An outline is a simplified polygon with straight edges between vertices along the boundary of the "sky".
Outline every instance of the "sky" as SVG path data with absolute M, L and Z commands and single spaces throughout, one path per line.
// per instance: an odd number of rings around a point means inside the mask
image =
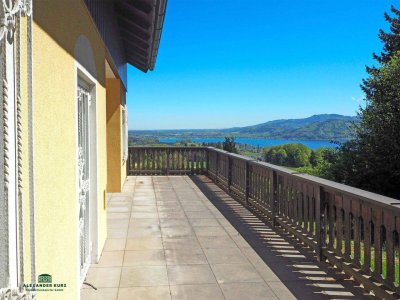
M 296 0 L 168 0 L 167 11 L 155 70 L 146 74 L 128 65 L 128 87 L 127 100 L 129 115 L 129 129 L 194 129 L 225 128 L 252 125 L 278 119 L 302 118 L 316 114 L 331 113 L 354 115 L 362 103 L 363 95 L 359 85 L 366 76 L 365 65 L 373 65 L 372 52 L 379 52 L 382 47 L 377 35 L 380 28 L 389 29 L 382 14 L 390 9 L 390 4 L 400 5 L 400 1 L 372 0 Z

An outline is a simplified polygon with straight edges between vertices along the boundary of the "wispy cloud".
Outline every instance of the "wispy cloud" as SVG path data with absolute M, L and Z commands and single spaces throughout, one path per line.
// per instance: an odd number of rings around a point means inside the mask
M 351 97 L 352 101 L 354 101 L 358 103 L 358 104 L 362 104 L 364 101 L 364 95 L 360 95 L 362 96 L 355 97 L 353 96 Z

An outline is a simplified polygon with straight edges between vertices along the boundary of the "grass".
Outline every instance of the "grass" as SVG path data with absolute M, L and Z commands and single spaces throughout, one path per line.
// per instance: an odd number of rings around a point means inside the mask
M 395 286 L 400 286 L 400 248 L 396 246 L 394 256 L 394 282 Z M 382 270 L 381 274 L 383 279 L 387 279 L 387 263 L 388 265 L 386 247 L 384 246 L 382 250 Z M 375 248 L 371 244 L 370 267 L 371 272 L 375 272 L 375 254 L 376 256 Z M 360 243 L 360 262 L 361 266 L 364 266 L 366 262 L 365 263 L 364 243 L 362 240 Z M 350 254 L 352 259 L 354 259 L 355 251 L 355 243 L 352 238 L 350 245 L 351 245 Z M 301 227 L 310 231 L 312 225 L 308 222 L 302 222 Z M 334 237 L 333 244 L 334 249 L 338 249 L 338 241 L 336 237 Z M 345 248 L 345 242 L 343 239 L 342 244 L 342 254 L 344 254 Z M 329 244 L 329 235 L 326 235 L 326 243 Z M 316 231 L 316 226 L 314 223 L 314 228 L 313 235 Z
M 396 248 L 395 251 L 395 255 L 394 260 L 395 264 L 394 269 L 394 284 L 399 287 L 400 283 L 400 249 Z M 387 252 L 384 246 L 382 252 L 382 270 L 381 274 L 383 279 L 387 279 L 387 263 L 388 265 L 387 256 Z M 371 248 L 370 268 L 371 272 L 375 272 L 375 256 L 376 254 L 375 249 L 372 245 Z M 360 263 L 363 267 L 365 265 L 364 242 L 360 241 Z M 354 259 L 355 247 L 354 240 L 351 240 L 351 258 Z M 342 253 L 344 253 L 345 245 L 345 241 L 342 241 Z M 334 244 L 335 250 L 337 247 L 337 240 L 335 237 Z

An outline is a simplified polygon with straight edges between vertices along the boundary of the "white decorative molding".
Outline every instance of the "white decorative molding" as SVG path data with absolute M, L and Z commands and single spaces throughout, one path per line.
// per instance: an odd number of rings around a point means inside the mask
M 122 145 L 123 149 L 122 160 L 122 164 L 125 164 L 127 160 L 128 156 L 128 137 L 129 139 L 128 132 L 128 110 L 126 106 L 126 104 L 122 109 Z
M 4 75 L 3 82 L 3 132 L 4 154 L 3 152 L 4 160 L 4 196 L 8 196 L 9 173 L 9 137 L 8 114 L 9 114 L 8 107 L 8 84 L 7 80 Z
M 82 147 L 79 147 L 78 152 L 78 162 L 79 182 L 79 201 L 84 210 L 85 208 L 86 195 L 89 190 L 89 179 L 84 180 L 85 172 L 84 174 L 85 163 L 85 159 L 83 156 L 83 151 Z
M 32 15 L 32 8 L 33 8 L 32 4 L 32 0 L 21 0 L 21 14 L 24 16 L 31 17 Z
M 27 19 L 27 37 L 26 41 L 27 45 L 27 74 L 26 78 L 27 82 L 28 102 L 28 141 L 29 163 L 29 187 L 30 219 L 30 232 L 31 276 L 32 283 L 35 283 L 36 273 L 36 255 L 35 232 L 35 208 L 34 185 L 34 170 L 33 166 L 34 162 L 34 157 L 33 148 L 34 143 L 33 116 L 33 62 L 33 35 L 32 31 L 33 17 L 33 9 L 32 0 L 25 1 L 26 5 L 25 11 Z
M 0 274 L 0 299 L 33 299 L 30 294 L 17 287 L 22 285 L 24 281 L 24 266 L 25 260 L 24 253 L 23 185 L 22 180 L 23 176 L 22 141 L 22 110 L 21 87 L 21 16 L 28 16 L 28 64 L 32 62 L 31 30 L 32 0 L 0 0 L 0 76 L 0 97 L 2 121 L 0 147 L 2 151 L 0 158 L 2 166 L 1 183 L 3 194 L 1 198 L 0 213 L 4 223 L 1 227 L 3 234 L 1 241 L 5 246 L 0 249 L 0 258 L 5 260 L 5 265 L 1 264 L 3 269 Z M 31 100 L 31 83 L 28 82 L 28 96 Z M 33 79 L 28 73 L 28 81 Z M 28 65 L 28 72 L 32 70 Z M 1 278 L 4 274 L 7 279 Z M 6 253 L 1 252 L 6 249 Z
M 16 162 L 17 184 L 17 207 L 18 213 L 17 217 L 18 221 L 18 246 L 19 258 L 18 262 L 19 270 L 19 282 L 24 283 L 24 238 L 23 233 L 24 229 L 23 218 L 23 200 L 22 167 L 22 112 L 21 89 L 21 55 L 20 51 L 21 47 L 21 23 L 19 18 L 16 19 L 15 46 L 15 84 L 16 82 L 15 90 L 16 102 L 15 106 L 16 132 Z
M 5 60 L 5 51 L 4 42 L 1 44 L 1 75 L 3 79 L 1 82 L 2 86 L 0 93 L 0 97 L 2 98 L 2 111 L 1 111 L 3 123 L 2 124 L 2 139 L 1 144 L 3 152 L 1 157 L 3 170 L 2 179 L 1 183 L 3 187 L 2 195 L 0 197 L 0 207 L 1 211 L 0 214 L 2 218 L 1 231 L 1 237 L 0 262 L 1 266 L 0 275 L 0 285 L 8 284 L 9 280 L 9 226 L 8 222 L 9 216 L 8 212 L 9 210 L 8 203 L 9 199 L 8 195 L 9 183 L 9 139 L 8 116 L 9 111 L 8 104 L 8 84 L 6 79 Z
M 4 289 L 0 289 L 0 300 L 36 300 L 37 298 L 36 293 L 29 292 L 24 290 L 14 289 L 6 288 L 2 288 Z
M 32 12 L 32 0 L 0 0 L 0 40 L 6 37 L 9 43 L 13 43 L 15 29 L 16 19 L 22 15 L 25 16 L 30 16 Z

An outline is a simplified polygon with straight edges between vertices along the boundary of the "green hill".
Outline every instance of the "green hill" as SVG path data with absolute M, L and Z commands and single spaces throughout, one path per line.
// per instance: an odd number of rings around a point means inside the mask
M 352 123 L 357 121 L 357 117 L 337 115 L 338 114 L 324 114 L 322 115 L 315 115 L 308 118 L 300 119 L 277 120 L 251 126 L 239 128 L 234 128 L 223 130 L 224 132 L 232 134 L 236 136 L 251 135 L 273 139 L 301 139 L 324 140 L 339 140 L 348 139 L 350 135 L 349 127 Z

